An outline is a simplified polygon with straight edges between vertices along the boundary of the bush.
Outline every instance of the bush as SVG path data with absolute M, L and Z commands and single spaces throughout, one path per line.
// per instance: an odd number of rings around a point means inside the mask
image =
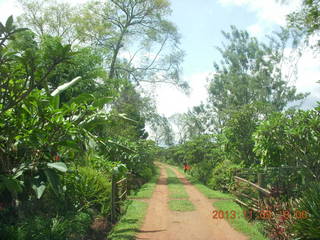
M 305 219 L 297 219 L 292 226 L 292 230 L 298 239 L 313 240 L 320 239 L 320 220 L 319 222 L 320 216 L 320 184 L 312 184 L 308 190 L 304 192 L 303 198 L 298 203 L 298 210 L 302 211 L 306 211 L 308 214 Z
M 116 162 L 107 160 L 105 157 L 99 155 L 92 151 L 88 153 L 87 153 L 85 158 L 86 164 L 87 166 L 96 170 L 111 178 L 111 173 L 113 168 L 117 166 L 121 162 Z
M 209 180 L 211 175 L 212 163 L 213 162 L 207 161 L 202 161 L 198 163 L 193 165 L 192 166 L 190 171 L 191 175 L 201 182 L 205 184 L 207 184 Z
M 140 175 L 144 180 L 149 181 L 153 175 L 154 173 L 153 169 L 151 168 L 145 168 L 140 171 Z
M 66 217 L 58 216 L 51 218 L 46 217 L 48 216 L 37 216 L 33 218 L 29 218 L 26 220 L 18 224 L 20 226 L 16 226 L 2 225 L 0 228 L 0 234 L 3 239 L 18 240 L 27 240 L 31 239 L 36 240 L 66 240 L 64 239 L 73 240 L 80 240 L 85 239 L 90 226 L 91 220 L 90 216 L 87 214 L 82 212 L 78 212 L 80 213 L 70 215 Z
M 263 218 L 261 222 L 263 225 L 265 234 L 267 235 L 269 239 L 278 240 L 289 240 L 293 239 L 290 231 L 289 226 L 293 218 L 294 210 L 294 206 L 293 201 L 283 201 L 278 197 L 270 197 L 268 198 L 264 198 L 262 202 L 261 200 L 258 205 L 260 210 L 258 213 L 253 213 L 253 218 Z
M 269 167 L 292 166 L 303 166 L 309 171 L 308 175 L 304 174 L 307 178 L 309 174 L 315 179 L 320 180 L 320 154 L 319 147 L 320 131 L 319 127 L 320 121 L 320 105 L 316 109 L 306 111 L 300 110 L 294 112 L 290 111 L 283 113 L 274 113 L 268 120 L 261 123 L 253 135 L 255 143 L 254 151 L 261 161 L 262 165 Z
M 212 171 L 211 177 L 209 181 L 208 182 L 208 186 L 213 189 L 218 190 L 224 191 L 224 192 L 228 191 L 231 187 L 233 183 L 232 177 L 233 175 L 234 170 L 242 168 L 242 166 L 238 164 L 235 164 L 228 160 L 225 160 L 217 165 Z
M 89 209 L 93 209 L 102 213 L 102 214 L 106 214 L 109 210 L 110 206 L 111 190 L 111 184 L 110 180 L 106 178 L 103 174 L 94 169 L 87 167 L 79 167 L 77 170 L 67 176 L 66 177 L 66 199 L 74 208 L 78 210 Z

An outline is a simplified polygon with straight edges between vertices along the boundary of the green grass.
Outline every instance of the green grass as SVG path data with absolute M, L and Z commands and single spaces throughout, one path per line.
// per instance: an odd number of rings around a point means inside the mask
M 148 203 L 136 200 L 128 200 L 128 207 L 126 213 L 122 216 L 120 220 L 114 227 L 110 233 L 107 239 L 118 240 L 134 240 L 137 232 L 140 228 L 143 222 L 144 217 L 147 211 Z M 150 181 L 142 186 L 139 191 L 135 193 L 130 195 L 129 198 L 140 199 L 147 198 L 151 198 L 155 188 L 158 179 L 160 174 L 160 169 L 156 166 L 156 174 L 152 177 Z
M 211 199 L 233 199 L 234 197 L 230 194 L 224 193 L 217 191 L 213 190 L 202 184 L 198 183 L 191 183 L 203 194 L 208 198 Z
M 137 232 L 140 228 L 143 222 L 143 219 L 146 213 L 148 205 L 147 203 L 140 201 L 130 200 L 130 202 L 126 213 L 115 226 L 111 232 L 107 239 L 118 240 L 134 240 Z
M 169 200 L 169 209 L 173 211 L 183 211 L 181 212 L 187 211 L 191 211 L 195 210 L 195 206 L 188 200 L 183 200 L 177 199 L 179 200 Z
M 156 173 L 151 179 L 149 182 L 142 185 L 138 192 L 134 193 L 129 196 L 130 199 L 147 199 L 151 198 L 153 193 L 158 179 L 160 174 L 160 170 L 157 166 L 156 168 Z
M 208 198 L 211 199 L 234 199 L 234 196 L 230 194 L 224 193 L 210 189 L 210 188 L 202 184 L 197 180 L 193 177 L 189 175 L 184 173 L 183 170 L 178 167 L 175 168 L 181 173 L 184 174 L 189 181 L 203 194 Z
M 245 234 L 246 235 L 252 240 L 268 240 L 268 238 L 264 237 L 259 231 L 259 226 L 252 224 L 249 223 L 245 218 L 243 214 L 243 209 L 242 211 L 241 207 L 231 200 L 219 200 L 221 201 L 214 202 L 213 205 L 217 210 L 228 211 L 228 212 L 235 211 L 236 215 L 235 219 L 226 219 L 234 229 Z
M 189 197 L 186 191 L 185 190 L 184 186 L 181 182 L 176 176 L 176 175 L 170 168 L 166 168 L 168 182 L 169 196 L 171 198 L 187 198 Z

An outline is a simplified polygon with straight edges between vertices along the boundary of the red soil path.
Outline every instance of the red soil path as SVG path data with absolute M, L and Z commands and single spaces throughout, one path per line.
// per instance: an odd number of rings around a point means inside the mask
M 165 169 L 167 165 L 159 163 L 160 171 L 160 177 L 158 181 L 153 195 L 149 202 L 148 210 L 144 222 L 136 239 L 143 240 L 210 240 L 247 240 L 248 238 L 244 235 L 234 230 L 225 219 L 212 219 L 212 212 L 214 209 L 212 205 L 212 200 L 208 199 L 191 184 L 188 181 L 182 174 L 175 169 L 171 168 L 182 182 L 189 196 L 189 200 L 195 205 L 196 209 L 195 211 L 185 212 L 177 212 L 169 210 L 168 206 L 169 194 L 168 196 L 167 178 Z

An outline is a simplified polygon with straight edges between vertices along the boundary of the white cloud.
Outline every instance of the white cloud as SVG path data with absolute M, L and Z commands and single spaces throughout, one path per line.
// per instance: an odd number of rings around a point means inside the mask
M 260 25 L 262 24 L 255 23 L 257 24 L 250 25 L 247 29 L 247 30 L 249 33 L 249 34 L 258 38 L 260 38 L 264 36 L 265 34 L 265 33 L 262 26 Z
M 292 0 L 285 4 L 281 4 L 280 1 L 272 0 L 218 0 L 222 5 L 226 6 L 230 5 L 247 7 L 250 12 L 255 12 L 259 20 L 270 23 L 281 25 L 285 25 L 286 21 L 286 15 L 291 12 L 297 9 L 300 5 L 301 0 Z
M 290 13 L 298 9 L 301 3 L 301 0 L 291 0 L 286 3 L 282 4 L 280 0 L 218 0 L 220 4 L 226 7 L 231 6 L 245 7 L 249 11 L 255 14 L 257 18 L 257 22 L 247 27 L 248 32 L 252 35 L 258 38 L 262 38 L 267 33 L 271 33 L 274 29 L 274 25 L 285 26 L 286 24 L 286 16 Z
M 0 0 L 0 20 L 2 23 L 6 21 L 7 18 L 11 15 L 12 15 L 15 17 L 19 16 L 23 11 L 19 3 L 15 0 Z M 69 3 L 74 6 L 87 2 L 89 1 L 87 0 L 56 0 L 59 2 L 65 2 Z
M 157 93 L 157 104 L 158 112 L 168 117 L 176 113 L 180 113 L 187 112 L 188 109 L 194 106 L 198 105 L 206 100 L 208 95 L 206 87 L 208 78 L 211 74 L 208 72 L 202 72 L 200 73 L 196 73 L 185 77 L 185 80 L 189 82 L 191 89 L 189 96 L 183 93 L 175 87 L 169 85 L 165 85 L 159 86 L 156 91 Z
M 15 17 L 21 14 L 22 13 L 22 9 L 19 6 L 17 2 L 18 1 L 12 0 L 10 1 L 6 0 L 4 1 L 0 1 L 0 22 L 5 23 L 5 22 L 10 15 L 12 15 Z
M 313 54 L 311 50 L 306 50 L 308 51 L 305 51 L 301 58 L 299 62 L 298 69 L 298 79 L 295 85 L 296 85 L 297 89 L 302 92 L 310 92 L 310 97 L 309 95 L 304 105 L 305 108 L 311 108 L 315 106 L 316 105 L 316 101 L 320 101 L 320 84 L 316 82 L 320 80 L 320 68 L 319 63 L 320 57 Z
M 318 101 L 320 101 L 320 84 L 316 82 L 320 79 L 320 66 L 319 64 L 320 56 L 315 54 L 309 47 L 304 50 L 300 59 L 297 52 L 290 48 L 286 48 L 284 52 L 286 59 L 283 63 L 282 68 L 283 73 L 289 81 L 291 85 L 296 86 L 298 93 L 311 93 L 303 102 L 302 107 L 304 109 L 310 109 L 316 106 Z M 296 76 L 292 74 L 296 66 L 298 71 Z M 289 104 L 289 106 L 295 105 L 300 102 L 297 102 L 293 104 Z

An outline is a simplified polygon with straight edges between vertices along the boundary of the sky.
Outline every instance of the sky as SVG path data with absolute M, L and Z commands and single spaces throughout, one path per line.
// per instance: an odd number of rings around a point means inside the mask
M 170 85 L 159 85 L 156 91 L 158 112 L 168 117 L 176 113 L 182 113 L 206 100 L 208 96 L 206 88 L 208 84 L 207 80 L 213 73 L 213 63 L 220 61 L 221 57 L 216 47 L 222 46 L 223 39 L 221 31 L 230 31 L 230 25 L 234 25 L 239 29 L 247 30 L 251 35 L 257 37 L 260 41 L 265 41 L 265 35 L 270 34 L 281 26 L 285 26 L 286 20 L 286 15 L 299 7 L 300 0 L 291 0 L 286 4 L 281 4 L 275 0 L 170 0 L 171 3 L 172 13 L 170 20 L 175 23 L 181 35 L 181 47 L 185 53 L 185 58 L 182 67 L 182 78 L 188 82 L 191 88 L 191 93 L 187 95 L 175 87 Z M 306 110 L 316 106 L 316 101 L 320 101 L 320 84 L 315 83 L 320 79 L 320 72 L 319 57 L 314 56 L 311 51 L 306 50 L 302 56 L 298 64 L 298 81 L 292 82 L 297 88 L 299 92 L 309 92 L 311 93 L 305 101 L 302 107 Z M 17 8 L 16 0 L 0 0 L 0 21 L 4 21 L 11 13 L 15 16 L 19 15 L 22 11 Z M 77 3 L 83 2 L 86 0 L 70 0 L 66 2 Z
M 265 35 L 270 34 L 286 24 L 286 15 L 299 7 L 300 0 L 289 0 L 290 4 L 282 5 L 273 0 L 175 0 L 171 0 L 173 10 L 171 19 L 177 26 L 182 36 L 181 45 L 186 54 L 183 66 L 183 78 L 188 81 L 191 87 L 191 92 L 190 96 L 186 96 L 178 90 L 169 86 L 163 86 L 158 91 L 158 111 L 168 116 L 178 112 L 185 112 L 193 106 L 205 101 L 208 96 L 206 88 L 207 84 L 207 78 L 213 74 L 213 63 L 220 61 L 221 57 L 216 47 L 222 46 L 223 38 L 221 31 L 230 31 L 230 25 L 234 25 L 239 29 L 247 30 L 251 35 L 257 37 L 260 41 L 265 41 Z M 315 82 L 320 79 L 320 71 L 319 58 L 314 57 L 311 51 L 305 51 L 298 65 L 298 81 L 291 83 L 296 86 L 299 92 L 309 92 L 311 93 L 305 101 L 302 107 L 306 109 L 316 106 L 316 102 L 320 100 L 320 85 Z

